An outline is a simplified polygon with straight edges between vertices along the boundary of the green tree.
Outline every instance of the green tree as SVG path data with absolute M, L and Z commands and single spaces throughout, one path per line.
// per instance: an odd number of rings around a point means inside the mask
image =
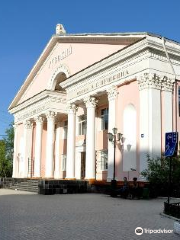
M 0 140 L 0 177 L 11 177 L 12 175 L 13 160 L 14 138 L 14 133 L 13 124 L 10 124 L 8 129 L 6 129 L 6 135 L 3 140 Z
M 150 183 L 153 188 L 157 193 L 157 195 L 167 195 L 168 191 L 169 175 L 169 164 L 170 160 L 168 157 L 156 158 L 151 159 L 148 155 L 147 160 L 148 166 L 146 170 L 145 170 L 141 173 Z M 172 179 L 171 184 L 172 194 L 175 196 L 180 196 L 180 188 L 179 190 L 180 182 L 180 156 L 177 156 L 172 158 Z

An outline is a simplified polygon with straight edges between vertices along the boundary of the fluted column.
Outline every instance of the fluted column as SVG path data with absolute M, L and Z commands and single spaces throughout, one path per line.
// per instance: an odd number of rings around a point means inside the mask
M 111 87 L 111 88 L 107 90 L 108 95 L 109 107 L 108 125 L 108 132 L 112 132 L 112 130 L 115 126 L 116 128 L 116 120 L 115 122 L 116 114 L 116 106 L 117 88 L 114 86 Z M 108 173 L 107 180 L 109 181 L 113 179 L 114 163 L 114 147 L 112 142 L 108 141 Z
M 60 178 L 60 128 L 61 130 L 60 122 L 58 122 L 56 128 L 56 133 L 55 148 L 55 167 L 54 178 Z
M 41 159 L 42 143 L 42 138 L 43 122 L 43 118 L 40 116 L 35 119 L 36 123 L 36 132 L 35 149 L 35 155 L 34 172 L 34 177 L 41 177 Z
M 18 167 L 17 156 L 17 127 L 19 127 L 15 124 L 13 125 L 14 129 L 14 146 L 13 161 L 13 172 L 12 177 L 14 178 L 18 177 L 17 174 L 18 174 L 17 171 Z
M 26 177 L 30 177 L 31 171 L 31 166 L 32 158 L 31 160 L 32 156 L 31 154 L 32 152 L 32 135 L 33 125 L 31 121 L 29 120 L 27 120 L 24 124 L 24 151 L 23 164 L 24 166 L 23 177 L 28 178 Z
M 69 105 L 68 106 L 68 129 L 67 146 L 67 157 L 66 174 L 66 178 L 71 178 L 69 179 L 75 178 L 75 125 L 76 113 L 76 109 L 77 109 L 75 104 L 71 104 Z
M 50 111 L 46 114 L 47 120 L 47 134 L 46 151 L 46 158 L 45 173 L 45 177 L 48 178 L 53 178 L 54 176 L 54 143 L 55 135 L 54 137 L 55 125 L 55 112 L 51 111 Z
M 97 101 L 95 97 L 88 97 L 88 98 L 84 100 L 87 110 L 87 125 L 86 144 L 86 165 L 85 178 L 88 179 L 95 179 L 96 175 L 95 177 L 95 110 L 97 103 Z

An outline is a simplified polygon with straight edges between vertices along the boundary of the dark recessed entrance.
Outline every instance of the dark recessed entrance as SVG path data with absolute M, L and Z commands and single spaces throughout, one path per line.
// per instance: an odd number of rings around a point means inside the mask
M 85 165 L 86 153 L 85 152 L 81 152 L 81 179 L 84 179 L 85 177 Z

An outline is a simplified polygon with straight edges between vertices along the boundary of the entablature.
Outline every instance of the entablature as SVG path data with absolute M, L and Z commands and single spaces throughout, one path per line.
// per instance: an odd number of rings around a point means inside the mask
M 49 110 L 63 114 L 66 113 L 66 93 L 64 92 L 54 92 L 46 90 L 42 92 L 24 102 L 20 104 L 16 107 L 10 110 L 10 113 L 14 114 L 15 119 L 15 123 L 24 121 L 24 120 L 37 117 L 39 115 L 43 114 Z

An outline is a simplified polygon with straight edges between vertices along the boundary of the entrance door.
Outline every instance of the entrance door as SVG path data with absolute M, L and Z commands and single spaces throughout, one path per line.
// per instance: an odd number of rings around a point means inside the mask
M 81 179 L 84 179 L 85 177 L 85 165 L 86 153 L 85 152 L 81 152 Z

